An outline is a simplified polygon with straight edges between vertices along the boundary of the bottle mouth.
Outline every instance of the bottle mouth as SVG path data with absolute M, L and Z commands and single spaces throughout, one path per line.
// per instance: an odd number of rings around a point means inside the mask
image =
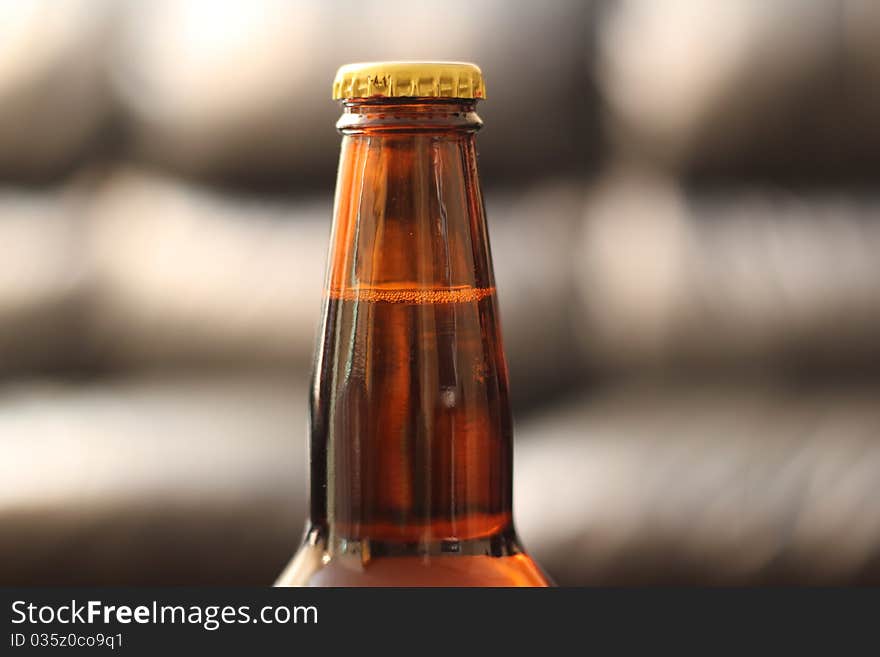
M 474 106 L 479 99 L 424 96 L 371 96 L 367 97 L 357 97 L 338 99 L 343 106 L 368 105 L 386 105 L 390 106 L 403 105 L 429 105 L 431 104 L 449 106 L 450 105 L 465 105 Z
M 483 126 L 482 121 L 476 112 L 476 99 L 439 98 L 435 97 L 377 97 L 344 99 L 343 104 L 343 113 L 336 125 L 338 131 L 344 134 L 354 134 L 370 131 L 420 132 L 445 131 L 461 131 L 470 132 L 478 130 Z

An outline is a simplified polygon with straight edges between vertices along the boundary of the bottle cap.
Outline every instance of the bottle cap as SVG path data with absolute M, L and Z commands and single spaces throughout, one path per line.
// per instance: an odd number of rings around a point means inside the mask
M 473 99 L 482 99 L 486 98 L 482 72 L 475 64 L 460 62 L 398 62 L 349 63 L 339 69 L 334 79 L 332 96 L 334 100 L 355 98 L 398 97 L 423 97 Z

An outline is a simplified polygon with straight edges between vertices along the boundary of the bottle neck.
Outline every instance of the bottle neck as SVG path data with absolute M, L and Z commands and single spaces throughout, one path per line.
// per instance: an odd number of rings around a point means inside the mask
M 383 292 L 415 295 L 423 303 L 430 303 L 435 293 L 437 300 L 493 294 L 494 282 L 484 212 L 476 165 L 475 132 L 482 124 L 474 109 L 474 101 L 411 99 L 348 102 L 338 127 L 343 136 L 335 204 L 326 292 L 332 297 L 366 300 L 394 300 Z
M 311 416 L 312 478 L 312 525 L 329 536 L 331 545 L 366 541 L 387 546 L 487 539 L 511 531 L 511 432 L 506 369 L 497 317 L 494 280 L 476 164 L 474 134 L 481 124 L 471 101 L 399 100 L 348 103 L 338 125 L 343 137 L 320 343 L 316 360 Z

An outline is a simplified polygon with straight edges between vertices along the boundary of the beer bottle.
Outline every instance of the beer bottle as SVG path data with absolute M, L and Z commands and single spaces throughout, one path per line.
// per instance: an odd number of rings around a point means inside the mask
M 342 66 L 334 81 L 333 98 L 343 101 L 343 114 L 336 127 L 343 135 L 319 344 L 316 353 L 310 411 L 310 518 L 302 546 L 275 584 L 321 586 L 546 586 L 547 578 L 521 547 L 512 522 L 512 434 L 507 371 L 499 327 L 495 285 L 476 163 L 475 133 L 482 125 L 474 107 L 485 95 L 481 69 L 466 63 L 391 62 Z

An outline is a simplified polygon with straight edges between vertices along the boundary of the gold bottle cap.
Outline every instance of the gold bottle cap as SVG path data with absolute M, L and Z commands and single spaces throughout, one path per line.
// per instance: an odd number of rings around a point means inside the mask
M 485 88 L 481 70 L 475 64 L 460 62 L 374 62 L 343 65 L 338 71 L 334 79 L 332 96 L 333 100 L 357 98 L 392 97 L 427 97 L 473 99 L 485 99 Z

